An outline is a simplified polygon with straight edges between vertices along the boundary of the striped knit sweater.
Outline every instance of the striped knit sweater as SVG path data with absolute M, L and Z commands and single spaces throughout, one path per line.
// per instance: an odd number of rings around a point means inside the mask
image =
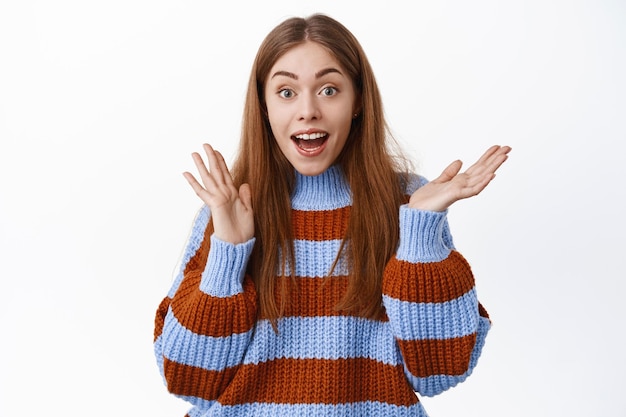
M 339 168 L 332 167 L 317 177 L 297 176 L 292 202 L 297 285 L 290 290 L 291 301 L 275 332 L 268 320 L 258 318 L 255 286 L 245 271 L 255 240 L 234 246 L 205 233 L 210 214 L 205 206 L 197 216 L 183 257 L 180 271 L 157 311 L 154 345 L 158 366 L 169 391 L 193 404 L 188 417 L 211 416 L 427 416 L 417 395 L 434 396 L 466 379 L 475 366 L 490 326 L 486 312 L 478 302 L 470 267 L 454 248 L 444 212 L 427 212 L 400 206 L 400 239 L 397 252 L 389 261 L 383 277 L 383 301 L 386 313 L 382 320 L 371 320 L 336 311 L 335 307 L 346 288 L 347 264 L 341 261 L 328 276 L 347 225 L 351 204 L 351 193 Z M 426 181 L 415 175 L 406 190 L 407 196 Z

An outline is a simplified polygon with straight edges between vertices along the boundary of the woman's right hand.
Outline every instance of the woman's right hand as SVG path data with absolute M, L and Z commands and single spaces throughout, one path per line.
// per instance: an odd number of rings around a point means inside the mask
M 206 152 L 209 168 L 207 168 L 201 156 L 196 152 L 192 153 L 193 160 L 198 170 L 202 183 L 201 185 L 190 172 L 183 172 L 184 176 L 195 192 L 210 209 L 214 227 L 214 233 L 216 237 L 226 242 L 237 244 L 246 242 L 254 236 L 254 221 L 250 188 L 248 184 L 242 184 L 239 190 L 234 186 L 231 175 L 221 154 L 213 149 L 210 145 L 204 143 L 203 147 Z

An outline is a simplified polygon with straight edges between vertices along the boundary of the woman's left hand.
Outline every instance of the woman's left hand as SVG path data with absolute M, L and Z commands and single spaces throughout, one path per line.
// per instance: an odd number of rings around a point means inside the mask
M 409 201 L 409 207 L 422 210 L 435 211 L 443 211 L 459 200 L 477 195 L 486 187 L 495 176 L 495 172 L 506 160 L 511 149 L 509 146 L 502 146 L 494 145 L 487 150 L 478 161 L 461 174 L 462 161 L 458 160 L 449 165 L 438 178 L 419 188 L 414 192 Z

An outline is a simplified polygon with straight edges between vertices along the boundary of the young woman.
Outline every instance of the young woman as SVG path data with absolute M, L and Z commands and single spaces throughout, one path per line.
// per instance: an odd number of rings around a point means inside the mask
M 271 31 L 260 47 L 252 69 L 245 106 L 240 150 L 230 173 L 221 155 L 206 143 L 204 147 L 208 168 L 199 153 L 192 154 L 201 181 L 189 173 L 183 174 L 205 205 L 195 220 L 178 275 L 156 314 L 154 354 L 169 391 L 193 404 L 188 416 L 426 416 L 416 393 L 430 397 L 465 380 L 475 366 L 491 323 L 484 308 L 478 303 L 471 268 L 454 247 L 446 218 L 447 208 L 456 201 L 479 194 L 493 178 L 496 170 L 506 160 L 510 147 L 492 146 L 477 162 L 461 174 L 461 161 L 452 162 L 432 183 L 406 171 L 404 163 L 391 155 L 380 95 L 370 65 L 359 43 L 343 25 L 325 15 L 314 15 L 306 19 L 290 18 Z

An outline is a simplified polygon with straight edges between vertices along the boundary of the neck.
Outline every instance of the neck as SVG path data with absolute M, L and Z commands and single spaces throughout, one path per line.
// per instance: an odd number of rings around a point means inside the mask
M 330 210 L 351 205 L 351 192 L 342 170 L 339 166 L 331 166 L 327 170 L 320 174 L 315 176 L 306 176 L 296 172 L 295 179 L 295 185 L 291 200 L 293 208 L 299 210 Z

